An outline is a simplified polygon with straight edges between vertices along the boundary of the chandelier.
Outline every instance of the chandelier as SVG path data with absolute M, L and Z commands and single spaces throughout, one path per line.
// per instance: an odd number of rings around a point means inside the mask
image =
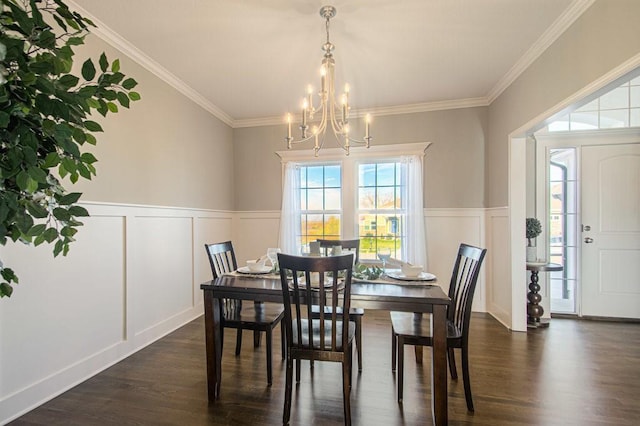
M 349 156 L 349 150 L 352 145 L 365 145 L 368 149 L 371 141 L 370 130 L 371 117 L 368 113 L 365 118 L 365 137 L 361 140 L 352 138 L 349 133 L 350 106 L 349 101 L 349 85 L 345 84 L 344 92 L 340 98 L 340 103 L 335 100 L 335 78 L 334 73 L 335 63 L 332 53 L 334 46 L 330 41 L 329 36 L 330 19 L 336 15 L 336 8 L 332 6 L 323 6 L 320 10 L 320 14 L 326 21 L 326 43 L 323 44 L 322 49 L 325 53 L 321 68 L 321 87 L 318 93 L 319 104 L 316 108 L 313 103 L 313 88 L 310 84 L 307 89 L 307 95 L 303 98 L 302 107 L 302 121 L 300 125 L 301 137 L 296 141 L 292 136 L 292 117 L 291 113 L 286 114 L 287 127 L 288 127 L 286 139 L 288 149 L 291 149 L 292 145 L 314 140 L 314 151 L 317 158 L 319 150 L 323 147 L 328 127 L 331 127 L 333 135 L 340 146 Z M 320 120 L 313 121 L 316 114 L 321 112 Z M 316 123 L 311 128 L 309 123 Z

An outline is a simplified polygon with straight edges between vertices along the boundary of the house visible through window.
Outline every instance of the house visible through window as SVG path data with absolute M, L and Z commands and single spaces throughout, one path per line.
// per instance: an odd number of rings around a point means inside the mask
M 390 249 L 392 258 L 401 258 L 403 236 L 401 231 L 404 227 L 404 212 L 401 195 L 401 169 L 403 165 L 398 162 L 374 162 L 358 164 L 358 236 L 360 240 L 360 258 L 365 259 L 375 259 L 379 249 L 384 248 Z
M 351 153 L 347 158 L 341 150 L 323 150 L 325 158 L 319 160 L 304 152 L 283 151 L 278 153 L 283 159 L 284 191 L 280 230 L 280 245 L 285 253 L 299 254 L 308 243 L 317 239 L 360 239 L 360 259 L 366 262 L 375 262 L 381 250 L 389 250 L 388 256 L 422 265 L 426 265 L 426 245 L 424 235 L 424 222 L 422 178 L 422 159 L 428 143 L 417 143 L 374 147 L 369 150 Z
M 341 195 L 342 191 L 341 164 L 328 164 L 326 165 L 309 165 L 300 167 L 300 180 L 301 224 L 300 241 L 304 244 L 317 239 L 339 239 L 341 234 Z
M 402 168 L 406 166 L 401 163 L 389 160 L 351 164 L 305 164 L 300 166 L 300 240 L 303 245 L 320 238 L 325 239 L 360 238 L 360 259 L 376 259 L 379 248 L 389 249 L 392 257 L 402 258 L 403 231 L 405 227 L 405 210 L 402 204 Z M 348 197 L 356 193 L 355 209 L 342 210 L 342 196 Z M 358 170 L 354 179 L 342 180 L 343 167 L 349 175 Z M 343 223 L 356 224 L 355 229 L 343 229 Z

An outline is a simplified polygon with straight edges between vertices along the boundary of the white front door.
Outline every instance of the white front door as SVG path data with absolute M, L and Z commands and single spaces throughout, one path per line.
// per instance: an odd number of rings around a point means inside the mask
M 582 279 L 581 315 L 626 318 L 640 318 L 640 144 L 622 144 L 616 145 L 582 146 L 581 163 L 582 231 L 581 235 Z

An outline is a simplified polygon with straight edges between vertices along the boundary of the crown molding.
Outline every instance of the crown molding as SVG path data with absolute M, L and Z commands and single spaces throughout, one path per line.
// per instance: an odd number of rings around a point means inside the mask
M 455 109 L 488 106 L 490 102 L 485 98 L 470 98 L 468 99 L 452 100 L 413 104 L 376 108 L 364 110 L 356 110 L 350 111 L 350 118 L 361 118 L 369 114 L 373 117 L 380 116 L 396 115 Z M 284 115 L 261 118 L 233 120 L 232 128 L 238 128 L 277 125 L 285 125 Z M 300 114 L 292 116 L 294 120 L 300 121 Z
M 95 35 L 123 53 L 194 102 L 226 124 L 233 127 L 234 119 L 218 107 L 210 102 L 182 80 L 145 54 L 106 25 L 73 0 L 67 0 L 68 6 L 84 16 L 92 20 L 97 26 L 90 29 L 90 33 Z
M 459 109 L 476 107 L 489 106 L 488 98 L 482 97 L 477 98 L 471 98 L 454 100 L 450 100 L 411 104 L 387 107 L 375 108 L 368 111 L 372 116 L 396 115 L 436 111 L 454 109 Z
M 440 101 L 376 108 L 365 111 L 351 111 L 351 117 L 362 117 L 367 113 L 376 116 L 398 115 L 454 109 L 488 106 L 505 90 L 574 22 L 597 0 L 575 0 L 565 11 L 493 88 L 485 97 Z M 67 4 L 73 9 L 94 22 L 97 27 L 90 29 L 92 33 L 123 53 L 229 126 L 233 128 L 239 128 L 278 125 L 284 124 L 283 116 L 278 116 L 244 119 L 235 119 L 208 100 L 194 89 L 119 35 L 73 0 L 67 0 Z
M 487 95 L 488 103 L 490 104 L 501 94 L 552 44 L 592 5 L 596 0 L 574 0 L 572 3 L 554 22 L 514 65 L 498 82 Z

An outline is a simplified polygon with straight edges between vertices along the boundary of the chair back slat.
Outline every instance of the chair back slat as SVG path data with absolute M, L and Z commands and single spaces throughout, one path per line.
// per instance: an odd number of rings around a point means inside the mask
M 279 253 L 278 258 L 285 311 L 285 321 L 287 345 L 298 353 L 307 352 L 306 358 L 314 360 L 314 352 L 343 352 L 347 346 L 349 326 L 350 292 L 354 254 L 325 257 L 309 257 L 293 256 Z M 314 314 L 313 305 L 318 307 Z
M 359 258 L 360 240 L 358 239 L 345 240 L 323 239 L 317 239 L 316 241 L 320 243 L 320 246 L 325 256 L 330 254 L 330 248 L 337 246 L 341 246 L 343 251 L 348 251 L 354 253 L 355 257 L 354 264 L 359 263 Z
M 237 263 L 233 246 L 231 241 L 217 243 L 204 245 L 212 271 L 213 279 L 216 279 L 225 274 L 237 270 Z M 224 316 L 230 318 L 239 314 L 242 308 L 242 304 L 241 300 L 233 299 L 222 299 L 221 302 Z
M 452 274 L 448 295 L 452 301 L 448 311 L 448 320 L 454 324 L 462 333 L 462 338 L 467 340 L 474 292 L 476 288 L 479 272 L 487 250 L 465 244 L 461 244 L 458 251 Z
M 207 252 L 214 279 L 215 279 L 222 275 L 233 271 L 237 269 L 237 263 L 232 243 L 230 240 L 225 242 L 210 244 L 205 244 L 205 248 Z

